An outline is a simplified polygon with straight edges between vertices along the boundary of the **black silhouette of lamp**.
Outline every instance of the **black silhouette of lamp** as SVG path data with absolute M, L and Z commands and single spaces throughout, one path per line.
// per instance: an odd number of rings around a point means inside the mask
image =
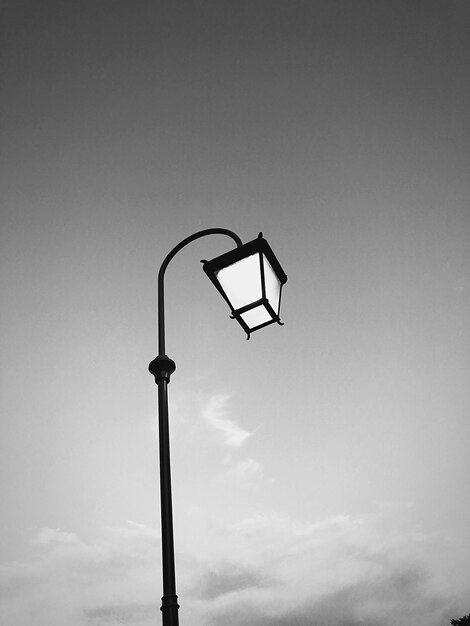
M 191 242 L 206 235 L 221 234 L 231 237 L 238 247 L 210 261 L 204 261 L 204 270 L 228 304 L 231 310 L 231 317 L 238 321 L 249 337 L 252 332 L 275 322 L 281 324 L 279 317 L 282 287 L 287 278 L 272 250 L 260 232 L 257 239 L 244 244 L 236 234 L 226 229 L 206 229 L 189 236 L 174 247 L 163 261 L 158 274 L 158 332 L 159 354 L 149 365 L 148 369 L 155 378 L 158 389 L 159 440 L 160 486 L 163 584 L 163 593 L 161 610 L 163 626 L 178 626 L 178 611 L 179 607 L 176 589 L 171 486 L 171 476 L 167 386 L 177 364 L 165 354 L 164 276 L 167 266 L 176 253 Z
M 279 317 L 281 300 L 282 286 L 287 281 L 287 277 L 268 243 L 260 233 L 257 238 L 210 261 L 204 261 L 204 270 L 228 304 L 231 310 L 231 317 L 238 321 L 247 334 L 248 340 L 251 333 L 275 322 L 282 324 Z

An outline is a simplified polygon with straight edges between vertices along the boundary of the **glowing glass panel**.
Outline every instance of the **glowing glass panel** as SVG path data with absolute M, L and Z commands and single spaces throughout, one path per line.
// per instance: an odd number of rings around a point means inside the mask
M 250 329 L 252 329 L 260 325 L 272 320 L 271 316 L 263 305 L 259 306 L 246 312 L 240 315 Z
M 238 309 L 260 299 L 262 295 L 260 269 L 259 254 L 256 253 L 222 269 L 216 274 L 221 286 L 225 292 L 234 309 Z
M 265 255 L 263 255 L 264 268 L 265 280 L 265 284 L 266 296 L 271 306 L 276 313 L 279 314 L 280 294 L 281 284 L 271 265 L 267 259 Z

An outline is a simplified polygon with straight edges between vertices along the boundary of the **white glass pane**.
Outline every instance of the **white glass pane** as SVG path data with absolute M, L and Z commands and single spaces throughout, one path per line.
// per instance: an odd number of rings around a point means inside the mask
M 279 304 L 281 284 L 272 267 L 267 259 L 263 254 L 264 270 L 265 278 L 266 296 L 269 302 L 276 314 L 279 314 Z
M 245 322 L 250 329 L 257 327 L 257 326 L 272 320 L 271 316 L 263 305 L 261 305 L 251 310 L 247 311 L 240 316 Z
M 217 274 L 217 278 L 235 310 L 260 299 L 262 297 L 260 271 L 259 254 L 254 254 L 220 270 Z

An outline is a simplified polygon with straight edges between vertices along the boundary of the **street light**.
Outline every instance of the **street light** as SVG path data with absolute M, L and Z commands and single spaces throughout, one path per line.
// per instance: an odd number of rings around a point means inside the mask
M 237 320 L 245 331 L 249 340 L 250 333 L 274 322 L 281 324 L 279 317 L 282 287 L 287 280 L 286 276 L 268 243 L 260 233 L 257 239 L 253 240 L 210 261 L 204 261 L 204 270 L 231 308 L 232 313 L 231 317 Z
M 260 232 L 257 239 L 244 244 L 236 234 L 226 229 L 206 229 L 189 236 L 173 248 L 163 261 L 158 274 L 158 332 L 159 354 L 149 365 L 148 369 L 155 378 L 158 389 L 160 488 L 161 514 L 163 593 L 161 610 L 163 626 L 178 626 L 178 612 L 179 606 L 176 591 L 171 487 L 170 455 L 167 387 L 171 376 L 176 368 L 175 362 L 166 355 L 165 346 L 164 276 L 167 266 L 176 253 L 191 242 L 206 235 L 219 234 L 231 237 L 236 242 L 236 248 L 210 261 L 203 260 L 204 270 L 229 305 L 232 318 L 238 321 L 249 337 L 250 333 L 275 322 L 281 324 L 279 316 L 282 286 L 287 280 L 286 276 L 269 245 Z

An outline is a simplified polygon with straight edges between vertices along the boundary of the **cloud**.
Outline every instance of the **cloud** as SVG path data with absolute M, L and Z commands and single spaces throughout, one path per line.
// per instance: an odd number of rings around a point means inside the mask
M 417 546 L 413 533 L 406 533 L 388 542 L 371 519 L 362 519 L 349 516 L 337 516 L 315 523 L 301 523 L 284 516 L 255 516 L 231 527 L 232 539 L 227 540 L 238 557 L 232 559 L 232 570 L 240 573 L 240 563 L 245 563 L 245 579 L 241 582 L 237 577 L 235 586 L 225 576 L 226 566 L 220 570 L 221 584 L 210 605 L 208 625 L 241 626 L 247 623 L 257 626 L 282 624 L 352 626 L 366 623 L 376 626 L 441 626 L 449 621 L 449 616 L 464 612 L 463 598 L 450 598 L 432 585 L 423 552 L 430 549 L 433 542 L 430 537 L 424 549 L 422 545 Z
M 182 618 L 194 626 L 273 626 L 280 625 L 321 626 L 357 626 L 364 624 L 379 626 L 444 626 L 450 619 L 468 613 L 468 583 L 453 593 L 439 589 L 433 582 L 425 554 L 439 548 L 434 537 L 417 540 L 413 532 L 388 533 L 375 518 L 358 518 L 346 515 L 336 516 L 314 522 L 301 522 L 285 516 L 273 514 L 248 518 L 228 526 L 205 520 L 204 533 L 213 550 L 207 550 L 197 541 L 177 553 L 177 569 Z M 56 529 L 41 529 L 33 545 L 34 552 L 28 560 L 1 565 L 0 570 L 2 597 L 1 622 L 13 626 L 123 626 L 149 626 L 159 622 L 160 591 L 161 587 L 159 534 L 157 530 L 129 521 L 122 527 L 104 529 L 97 541 L 88 544 L 72 533 Z
M 228 477 L 237 480 L 242 480 L 250 478 L 250 479 L 257 475 L 259 475 L 261 471 L 261 464 L 253 458 L 248 457 L 236 462 L 232 462 L 230 458 L 229 461 L 231 463 L 231 467 L 228 473 Z
M 214 568 L 204 573 L 201 577 L 198 585 L 200 597 L 204 599 L 212 600 L 219 597 L 252 588 L 267 587 L 271 584 L 271 579 L 261 574 L 255 568 L 245 567 L 239 564 L 235 565 L 229 561 L 218 565 Z
M 159 540 L 158 533 L 145 527 L 128 523 L 124 528 L 105 528 L 99 543 L 85 543 L 73 534 L 57 529 L 41 528 L 32 542 L 36 549 L 29 559 L 0 565 L 1 610 L 0 622 L 14 626 L 83 626 L 102 622 L 93 621 L 95 612 L 104 607 L 112 607 L 116 614 L 130 605 L 154 605 L 154 615 L 158 613 L 159 559 Z M 114 625 L 126 623 L 116 619 L 108 623 Z M 141 626 L 135 619 L 128 622 Z
M 37 534 L 33 540 L 34 543 L 43 545 L 48 544 L 53 542 L 62 543 L 67 543 L 69 544 L 77 542 L 77 538 L 76 534 L 62 531 L 59 529 L 53 529 L 46 527 L 40 530 Z
M 225 445 L 231 447 L 239 447 L 253 434 L 242 428 L 233 420 L 227 417 L 227 406 L 230 399 L 229 395 L 216 394 L 211 396 L 202 411 L 202 416 L 206 423 L 210 425 L 214 430 L 221 434 Z
M 119 606 L 102 606 L 86 611 L 86 615 L 87 623 L 91 626 L 114 626 L 118 624 L 131 624 L 134 626 L 144 626 L 152 623 L 157 623 L 157 616 L 158 608 L 155 603 L 146 604 L 132 603 Z

